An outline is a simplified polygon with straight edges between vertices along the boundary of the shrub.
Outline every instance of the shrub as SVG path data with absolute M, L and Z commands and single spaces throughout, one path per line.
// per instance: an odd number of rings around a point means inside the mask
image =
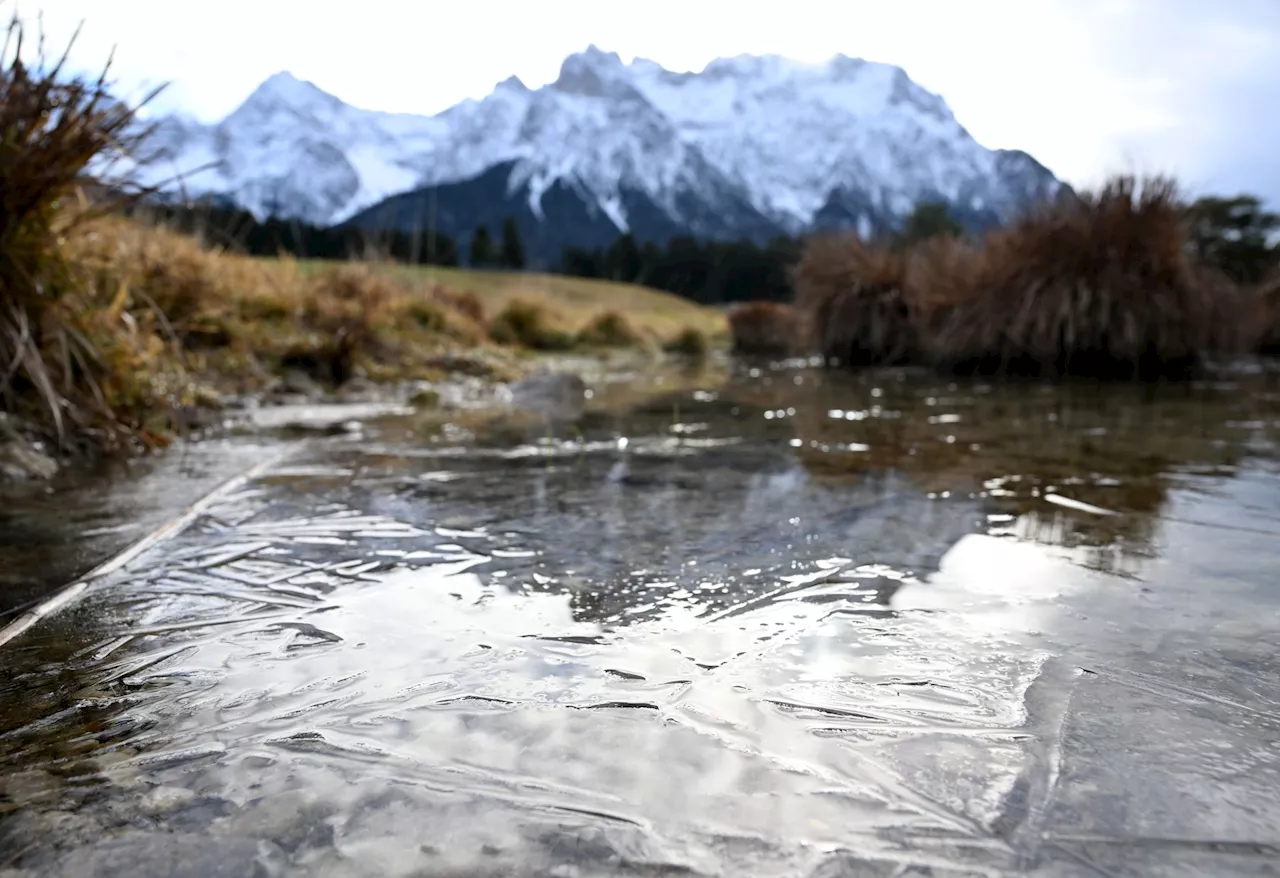
M 489 329 L 491 340 L 504 345 L 520 345 L 534 350 L 549 351 L 561 351 L 571 349 L 575 340 L 573 334 L 564 329 L 564 319 L 540 302 L 525 298 L 513 298 L 491 321 Z
M 800 323 L 797 313 L 791 306 L 772 302 L 748 302 L 735 306 L 729 313 L 728 320 L 732 341 L 732 352 L 742 356 L 785 357 L 793 353 L 801 346 Z
M 677 355 L 699 358 L 706 356 L 710 346 L 706 334 L 696 327 L 686 327 L 675 336 L 664 344 L 664 350 L 669 353 Z
M 896 236 L 895 246 L 909 247 L 937 237 L 949 238 L 962 236 L 964 230 L 951 214 L 949 206 L 944 202 L 925 202 L 917 205 L 908 219 L 900 234 Z
M 641 346 L 645 340 L 626 316 L 616 311 L 611 310 L 600 313 L 593 318 L 578 332 L 577 344 L 589 347 L 611 347 L 620 348 Z
M 1188 251 L 1182 207 L 1174 183 L 1161 177 L 1139 182 L 1132 177 L 1118 177 L 1076 201 L 1035 212 L 988 237 L 981 258 L 959 282 L 959 288 L 942 294 L 921 293 L 927 300 L 949 300 L 934 337 L 934 353 L 942 362 L 966 371 L 1047 376 L 1080 375 L 1107 378 L 1144 378 L 1184 375 L 1207 354 L 1238 350 L 1242 323 L 1239 298 L 1226 279 L 1194 263 Z
M 854 234 L 819 236 L 809 242 L 795 271 L 796 306 L 801 315 L 803 339 L 826 358 L 851 367 L 894 364 L 916 361 L 921 357 L 921 306 L 906 287 L 907 257 L 886 247 L 865 243 Z

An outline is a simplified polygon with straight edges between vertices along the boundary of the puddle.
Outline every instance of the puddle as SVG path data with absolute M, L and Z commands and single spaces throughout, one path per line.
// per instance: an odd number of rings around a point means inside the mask
M 1031 875 L 1268 874 L 1280 852 L 1280 553 L 1280 474 L 1276 453 L 1280 393 L 1267 375 L 1183 389 L 987 386 L 887 372 L 846 379 L 797 368 L 756 369 L 660 389 L 646 379 L 596 384 L 584 410 L 564 419 L 484 410 L 378 419 L 352 437 L 319 437 L 208 509 L 188 528 L 93 585 L 82 600 L 0 650 L 0 875 Z M 68 519 L 62 534 L 128 541 L 150 528 L 124 504 L 111 515 Z

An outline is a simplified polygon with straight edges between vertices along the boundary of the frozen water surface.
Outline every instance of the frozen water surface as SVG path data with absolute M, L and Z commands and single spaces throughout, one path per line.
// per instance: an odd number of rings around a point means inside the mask
M 0 876 L 406 875 L 1044 876 L 1277 875 L 1280 865 L 1280 379 L 1259 373 L 1184 389 L 988 386 L 881 372 L 852 378 L 769 367 L 727 378 L 681 376 L 599 386 L 571 421 L 489 412 L 383 417 L 359 432 L 290 445 L 219 448 L 225 469 L 288 447 L 292 454 L 204 511 L 190 527 L 91 586 L 84 599 L 0 649 Z M 204 483 L 169 460 L 124 486 L 109 481 L 9 507 L 4 546 L 6 620 L 24 609 L 61 545 L 104 552 L 103 533 L 123 544 L 155 524 L 155 492 Z M 104 506 L 86 529 L 85 497 L 134 497 Z

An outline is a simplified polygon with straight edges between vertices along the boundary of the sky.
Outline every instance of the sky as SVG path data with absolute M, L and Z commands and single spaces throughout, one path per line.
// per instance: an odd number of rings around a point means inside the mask
M 806 0 L 759 4 L 682 0 L 523 0 L 469 4 L 436 0 L 224 0 L 15 0 L 24 20 L 42 14 L 50 47 L 60 49 L 80 22 L 84 27 L 70 57 L 76 67 L 96 70 L 115 48 L 115 79 L 130 93 L 168 82 L 153 108 L 215 121 L 230 112 L 266 77 L 284 69 L 359 107 L 397 112 L 435 113 L 465 98 L 481 98 L 513 73 L 532 88 L 554 80 L 564 57 L 591 44 L 629 59 L 644 56 L 674 71 L 699 71 L 714 57 L 771 53 L 818 63 L 838 53 L 899 65 L 918 83 L 943 96 L 963 126 L 986 147 L 1025 149 L 1071 185 L 1088 186 L 1115 172 L 1175 173 L 1192 193 L 1256 193 L 1280 207 L 1280 164 L 1274 157 L 1280 132 L 1280 0 Z

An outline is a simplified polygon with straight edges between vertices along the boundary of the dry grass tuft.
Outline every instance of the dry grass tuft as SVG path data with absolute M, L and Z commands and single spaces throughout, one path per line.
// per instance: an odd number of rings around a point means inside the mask
M 905 252 L 905 285 L 921 313 L 932 317 L 970 297 L 982 282 L 985 252 L 980 246 L 970 241 L 950 236 L 935 236 L 919 243 Z
M 785 357 L 794 353 L 801 347 L 799 314 L 790 305 L 761 301 L 744 303 L 733 307 L 728 317 L 733 353 L 744 356 Z
M 483 303 L 473 291 L 456 289 L 440 283 L 433 283 L 430 287 L 430 295 L 433 300 L 447 309 L 465 318 L 477 327 L 484 327 L 486 323 L 486 313 Z
M 921 295 L 928 301 L 948 303 L 933 339 L 935 355 L 946 364 L 965 371 L 1043 376 L 1079 375 L 1100 378 L 1149 379 L 1187 375 L 1205 356 L 1239 351 L 1243 326 L 1239 297 L 1227 280 L 1192 262 L 1186 242 L 1183 210 L 1174 182 L 1160 178 L 1141 181 L 1120 176 L 1076 202 L 1035 213 L 990 236 L 981 254 L 965 267 L 955 288 L 933 293 L 927 283 Z
M 564 316 L 540 301 L 526 298 L 512 298 L 506 305 L 490 322 L 489 333 L 492 340 L 501 345 L 517 345 L 540 351 L 563 351 L 571 349 L 575 342 L 574 334 L 568 330 Z
M 41 37 L 34 65 L 23 62 L 24 31 L 15 13 L 0 52 L 0 406 L 7 412 L 21 412 L 46 424 L 60 441 L 73 432 L 97 445 L 116 446 L 138 437 L 151 445 L 161 442 L 143 423 L 150 409 L 162 405 L 168 390 L 166 382 L 151 383 L 138 377 L 139 369 L 159 355 L 163 344 L 147 334 L 116 300 L 91 301 L 79 290 L 76 266 L 68 258 L 63 241 L 94 214 L 89 210 L 72 208 L 92 185 L 91 170 L 104 168 L 137 146 L 142 133 L 135 122 L 135 110 L 111 97 L 105 73 L 96 80 L 71 76 L 64 71 L 65 57 L 49 65 L 45 59 Z
M 599 348 L 620 348 L 639 347 L 645 344 L 644 338 L 627 316 L 617 311 L 609 310 L 600 313 L 593 318 L 578 332 L 576 340 L 578 345 Z
M 705 333 L 695 327 L 687 327 L 663 344 L 663 348 L 666 352 L 674 355 L 695 358 L 701 358 L 706 356 L 710 347 L 710 343 Z
M 796 306 L 803 316 L 803 335 L 808 344 L 828 359 L 849 367 L 896 364 L 917 361 L 921 354 L 921 308 L 907 287 L 907 257 L 886 247 L 865 243 L 854 234 L 817 236 L 808 244 L 796 269 Z
M 360 359 L 390 359 L 382 337 L 393 324 L 392 312 L 396 305 L 405 305 L 409 295 L 402 282 L 366 266 L 336 266 L 307 279 L 301 287 L 302 295 L 294 313 L 296 331 L 302 336 L 280 356 L 279 367 L 286 369 L 300 369 L 324 384 L 339 386 L 353 376 Z M 410 309 L 421 306 L 415 302 L 407 304 Z M 435 324 L 425 329 L 436 330 Z

